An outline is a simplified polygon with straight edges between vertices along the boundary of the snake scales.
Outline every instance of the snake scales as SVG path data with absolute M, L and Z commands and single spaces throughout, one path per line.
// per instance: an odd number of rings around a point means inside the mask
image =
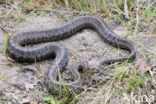
M 68 55 L 66 50 L 62 45 L 55 42 L 49 42 L 63 39 L 73 35 L 75 33 L 85 28 L 90 28 L 96 31 L 101 36 L 104 41 L 118 48 L 121 48 L 130 51 L 130 55 L 117 59 L 104 60 L 100 63 L 103 64 L 107 62 L 108 63 L 112 63 L 117 61 L 121 61 L 125 60 L 129 58 L 135 58 L 136 53 L 135 48 L 132 42 L 126 39 L 116 35 L 106 24 L 103 20 L 98 17 L 94 16 L 81 16 L 79 17 L 54 28 L 46 30 L 35 30 L 24 32 L 20 32 L 10 36 L 8 40 L 7 49 L 7 53 L 9 57 L 19 62 L 34 62 L 44 60 L 48 58 L 54 58 L 54 60 L 49 69 L 45 77 L 45 84 L 48 90 L 54 92 L 58 92 L 59 87 L 63 88 L 63 84 L 61 83 L 57 80 L 59 72 L 62 72 L 66 66 L 68 59 Z M 65 83 L 66 88 L 75 91 L 79 90 L 82 84 L 81 78 L 80 75 L 77 70 L 81 67 L 85 67 L 87 65 L 80 63 L 75 67 L 77 68 L 73 73 L 76 80 L 70 83 Z M 36 44 L 38 43 L 42 43 L 42 44 L 29 48 L 23 47 L 26 45 L 32 44 Z

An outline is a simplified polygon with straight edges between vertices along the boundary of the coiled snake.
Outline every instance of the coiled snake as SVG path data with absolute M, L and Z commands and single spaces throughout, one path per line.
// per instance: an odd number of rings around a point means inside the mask
M 61 86 L 62 89 L 63 85 L 63 84 L 58 81 L 57 82 L 58 73 L 64 71 L 64 69 L 68 61 L 68 55 L 66 50 L 62 45 L 55 42 L 49 42 L 63 39 L 73 35 L 75 33 L 85 28 L 90 28 L 96 31 L 101 36 L 104 41 L 118 48 L 121 48 L 130 51 L 130 55 L 117 59 L 103 60 L 100 64 L 116 62 L 117 61 L 121 61 L 125 60 L 129 58 L 135 58 L 136 53 L 135 48 L 132 42 L 126 39 L 116 35 L 106 24 L 103 20 L 98 17 L 94 16 L 81 16 L 79 17 L 54 28 L 46 30 L 35 30 L 24 32 L 20 32 L 10 36 L 8 40 L 7 49 L 7 53 L 9 57 L 19 62 L 32 62 L 44 60 L 48 58 L 54 58 L 54 60 L 49 69 L 46 75 L 45 82 L 45 84 L 48 90 L 54 92 L 58 92 L 58 91 Z M 68 90 L 70 89 L 74 91 L 75 91 L 79 90 L 82 84 L 81 79 L 79 73 L 78 74 L 76 70 L 73 74 L 75 73 L 75 75 L 74 76 L 78 78 L 73 82 L 64 84 Z M 39 45 L 28 48 L 27 48 L 23 46 L 30 44 L 35 44 L 37 43 L 44 43 Z M 77 66 L 77 70 L 80 67 L 84 67 L 86 66 L 81 63 Z

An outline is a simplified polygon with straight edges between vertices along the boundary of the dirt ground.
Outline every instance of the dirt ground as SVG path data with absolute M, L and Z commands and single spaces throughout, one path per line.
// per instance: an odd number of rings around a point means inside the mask
M 33 64 L 32 63 L 30 67 L 36 66 L 35 67 L 33 71 L 26 70 L 28 71 L 24 71 L 23 68 L 26 64 L 22 64 L 11 61 L 8 60 L 5 56 L 4 52 L 4 48 L 6 37 L 7 34 L 5 32 L 1 31 L 0 36 L 0 76 L 6 74 L 4 78 L 0 81 L 0 95 L 1 103 L 8 104 L 20 104 L 28 102 L 33 102 L 37 103 L 42 102 L 41 104 L 43 103 L 42 97 L 47 96 L 48 96 L 48 93 L 45 93 L 42 87 L 41 83 L 43 82 L 44 74 L 48 69 L 48 67 L 52 62 L 52 60 L 47 60 L 42 62 L 38 62 Z M 70 61 L 69 59 L 68 69 L 72 63 L 75 62 L 80 59 L 84 59 L 88 61 L 89 63 L 90 69 L 95 69 L 97 66 L 100 59 L 98 58 L 104 58 L 121 57 L 128 54 L 129 53 L 125 51 L 120 49 L 117 49 L 105 43 L 95 31 L 88 29 L 86 29 L 79 32 L 73 36 L 69 38 L 63 40 L 57 41 L 60 43 L 68 50 Z M 142 55 L 149 52 L 154 53 L 156 53 L 156 32 L 148 33 L 141 32 L 136 35 L 127 35 L 127 31 L 124 27 L 124 26 L 114 24 L 106 21 L 111 28 L 112 28 L 114 32 L 123 37 L 127 37 L 129 39 L 134 42 L 140 53 Z M 36 29 L 45 29 L 54 27 L 61 24 L 65 22 L 62 18 L 56 15 L 44 15 L 36 16 L 33 15 L 29 16 L 23 21 L 16 24 L 12 27 L 10 27 L 10 31 L 11 31 L 9 35 L 12 35 L 14 31 L 15 32 Z M 90 75 L 94 79 L 100 79 L 104 77 L 103 75 L 98 73 L 92 74 Z M 150 64 L 152 66 L 156 66 L 156 57 L 147 60 Z M 71 15 L 66 15 L 66 17 L 70 19 L 75 18 Z M 90 102 L 88 99 L 86 102 L 78 103 L 76 104 L 86 104 Z M 113 98 L 111 104 L 115 104 L 115 102 L 118 102 Z M 111 72 L 115 69 L 110 69 L 109 72 Z M 98 104 L 102 104 L 102 102 L 100 103 L 96 103 Z M 33 78 L 33 80 L 29 79 Z M 89 94 L 89 92 L 86 93 Z M 107 69 L 106 72 L 108 71 Z

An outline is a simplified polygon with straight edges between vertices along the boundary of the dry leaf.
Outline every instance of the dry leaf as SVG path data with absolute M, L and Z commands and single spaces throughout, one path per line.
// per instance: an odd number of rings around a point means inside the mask
M 151 70 L 151 66 L 144 60 L 140 58 L 139 54 L 137 54 L 136 57 L 136 64 L 139 70 L 141 75 L 142 75 L 146 72 L 150 70 Z

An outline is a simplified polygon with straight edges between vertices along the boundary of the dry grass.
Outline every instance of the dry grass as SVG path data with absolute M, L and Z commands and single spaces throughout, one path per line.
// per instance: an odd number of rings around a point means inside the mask
M 6 21 L 10 22 L 8 21 L 18 22 L 22 20 L 27 17 L 30 13 L 37 14 L 43 12 L 59 12 L 61 15 L 61 12 L 74 13 L 92 14 L 101 16 L 102 17 L 106 17 L 113 18 L 115 19 L 117 23 L 121 23 L 126 26 L 129 30 L 130 31 L 135 34 L 139 31 L 147 31 L 149 27 L 156 27 L 154 23 L 155 23 L 154 19 L 156 15 L 156 11 L 155 7 L 156 3 L 154 0 L 144 0 L 124 0 L 124 2 L 121 0 L 19 0 L 7 0 L 3 2 L 1 2 L 0 15 L 1 13 L 0 21 L 3 28 L 7 25 Z
M 0 27 L 2 31 L 7 32 L 13 32 L 15 31 L 9 28 L 12 27 L 17 23 L 23 20 L 30 15 L 37 15 L 43 13 L 58 12 L 63 19 L 68 21 L 68 18 L 64 17 L 63 13 L 87 15 L 97 15 L 106 18 L 114 19 L 115 23 L 122 24 L 127 28 L 129 34 L 136 36 L 138 32 L 146 32 L 155 33 L 156 23 L 155 19 L 156 17 L 156 1 L 154 0 L 98 0 L 8 0 L 0 2 Z M 148 76 L 152 76 L 154 72 L 150 72 L 147 76 L 141 76 L 138 71 L 134 63 L 123 62 L 121 65 L 115 65 L 114 67 L 116 71 L 114 72 L 112 77 L 108 77 L 101 79 L 98 84 L 98 88 L 90 88 L 85 91 L 80 95 L 75 96 L 77 97 L 81 96 L 87 93 L 88 99 L 92 99 L 89 104 L 107 104 L 115 102 L 114 99 L 118 101 L 117 103 L 121 103 L 121 99 L 126 96 L 131 97 L 137 94 L 139 97 L 139 94 L 143 95 L 151 93 L 149 90 L 154 88 L 150 84 L 152 78 Z M 155 57 L 155 54 L 146 55 L 145 59 L 146 58 L 151 57 Z M 7 49 L 5 47 L 4 51 Z M 71 102 L 73 103 L 75 99 Z M 87 104 L 88 101 L 84 103 Z M 91 91 L 87 92 L 91 89 Z

